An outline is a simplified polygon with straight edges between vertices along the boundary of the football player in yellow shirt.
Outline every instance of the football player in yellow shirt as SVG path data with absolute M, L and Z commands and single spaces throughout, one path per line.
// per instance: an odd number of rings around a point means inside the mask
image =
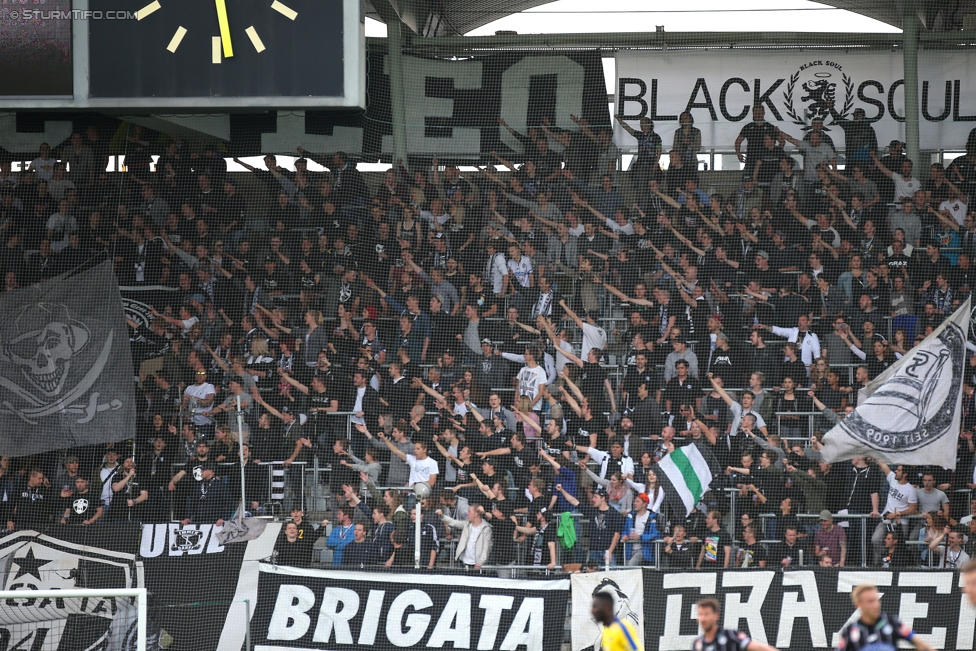
M 605 592 L 598 592 L 593 599 L 591 611 L 593 618 L 602 625 L 602 651 L 643 651 L 643 636 L 631 622 L 618 619 L 614 612 L 614 601 L 612 596 Z

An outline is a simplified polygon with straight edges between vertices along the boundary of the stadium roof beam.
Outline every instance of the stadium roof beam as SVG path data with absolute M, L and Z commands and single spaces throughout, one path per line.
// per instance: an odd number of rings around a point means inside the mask
M 554 0 L 367 0 L 367 15 L 386 22 L 392 12 L 415 33 L 425 37 L 459 36 L 507 16 L 550 3 Z M 956 0 L 950 3 L 943 0 L 913 0 L 913 6 L 920 22 L 922 31 L 939 32 L 964 29 L 970 21 L 976 25 L 976 0 Z M 902 3 L 885 0 L 811 0 L 814 2 L 868 17 L 903 29 Z
M 621 49 L 658 49 L 718 47 L 731 48 L 835 47 L 885 49 L 903 47 L 903 35 L 896 33 L 871 34 L 822 32 L 810 33 L 786 32 L 643 32 L 635 33 L 527 34 L 502 34 L 490 36 L 442 36 L 415 41 L 427 53 L 436 53 L 446 56 L 481 51 L 523 49 L 600 49 L 610 52 Z M 976 30 L 947 32 L 919 32 L 918 39 L 920 48 L 939 49 L 976 46 Z M 369 47 L 385 46 L 387 38 L 368 38 Z

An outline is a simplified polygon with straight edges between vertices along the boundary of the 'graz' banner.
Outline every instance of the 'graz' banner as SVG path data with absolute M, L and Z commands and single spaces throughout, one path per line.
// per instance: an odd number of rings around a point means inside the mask
M 558 651 L 562 644 L 569 584 L 568 580 L 521 581 L 482 577 L 328 571 L 288 568 L 262 564 L 254 615 L 251 621 L 251 637 L 257 651 L 267 651 L 300 648 L 330 650 L 375 648 L 384 650 L 437 648 L 542 651 Z
M 973 650 L 976 612 L 961 592 L 962 576 L 952 571 L 850 571 L 842 569 L 818 569 L 809 571 L 784 571 L 668 572 L 644 570 L 645 648 L 663 651 L 686 651 L 700 633 L 693 608 L 697 601 L 706 597 L 718 599 L 722 608 L 723 626 L 747 632 L 753 639 L 779 648 L 797 651 L 837 648 L 837 633 L 856 613 L 850 599 L 851 588 L 862 583 L 874 583 L 882 594 L 882 608 L 905 623 L 936 649 Z M 574 640 L 573 649 L 583 649 Z M 589 646 L 593 640 L 582 640 Z
M 833 122 L 852 119 L 854 110 L 861 107 L 874 128 L 881 148 L 894 139 L 904 140 L 905 103 L 903 63 L 901 53 L 840 50 L 717 50 L 709 52 L 653 52 L 621 51 L 616 54 L 616 113 L 636 127 L 635 121 L 644 116 L 651 118 L 668 151 L 682 111 L 690 110 L 701 133 L 703 148 L 730 148 L 742 127 L 752 120 L 752 106 L 765 106 L 765 119 L 797 138 L 813 118 L 822 118 L 837 149 L 844 148 L 843 130 Z M 964 149 L 970 131 L 976 126 L 976 55 L 968 51 L 921 51 L 918 57 L 920 109 L 920 147 L 927 149 Z M 622 148 L 636 150 L 636 140 L 615 124 L 615 142 Z
M 129 336 L 111 263 L 106 261 L 91 269 L 71 276 L 64 276 L 0 295 L 0 429 L 5 433 L 0 439 L 0 455 L 23 456 L 69 447 L 122 440 L 133 436 L 136 421 Z

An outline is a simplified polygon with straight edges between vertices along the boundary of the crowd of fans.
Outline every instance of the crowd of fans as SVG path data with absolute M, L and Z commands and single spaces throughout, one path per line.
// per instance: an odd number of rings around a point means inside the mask
M 140 419 L 134 440 L 0 462 L 0 519 L 10 529 L 111 525 L 112 521 L 222 523 L 239 506 L 244 462 L 245 508 L 251 515 L 290 515 L 278 545 L 278 562 L 306 566 L 322 536 L 335 565 L 357 567 L 454 564 L 469 566 L 663 563 L 688 569 L 808 564 L 959 567 L 975 552 L 976 532 L 965 490 L 973 487 L 974 381 L 967 375 L 957 469 L 895 467 L 863 457 L 831 466 L 820 459 L 820 436 L 856 405 L 858 391 L 928 334 L 969 296 L 975 223 L 967 208 L 976 186 L 976 134 L 950 165 L 932 164 L 921 181 L 898 140 L 881 150 L 862 111 L 828 128 L 816 120 L 805 133 L 781 131 L 758 108 L 733 145 L 744 166 L 740 185 L 707 192 L 698 168 L 699 132 L 684 113 L 664 170 L 662 141 L 649 118 L 624 127 L 639 143 L 636 159 L 624 174 L 609 127 L 539 128 L 516 134 L 526 150 L 470 174 L 434 159 L 408 170 L 401 160 L 372 187 L 343 152 L 323 157 L 300 149 L 294 172 L 279 167 L 274 156 L 236 176 L 213 148 L 190 154 L 188 144 L 131 126 L 124 174 L 105 174 L 107 149 L 92 128 L 53 151 L 45 145 L 25 173 L 0 162 L 0 262 L 6 291 L 56 276 L 102 255 L 112 259 L 122 286 L 164 286 L 148 324 L 129 318 Z M 675 508 L 654 465 L 676 447 L 694 443 L 717 459 L 722 471 L 690 516 Z M 303 463 L 320 465 L 331 519 L 310 524 L 302 511 Z M 434 492 L 422 501 L 421 550 L 414 548 L 413 484 L 423 482 Z M 325 174 L 308 171 L 308 158 L 326 167 Z M 830 136 L 844 141 L 844 166 Z

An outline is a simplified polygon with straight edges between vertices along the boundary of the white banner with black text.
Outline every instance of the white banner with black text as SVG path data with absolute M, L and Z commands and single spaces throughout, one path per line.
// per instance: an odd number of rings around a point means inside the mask
M 752 107 L 763 105 L 766 120 L 796 138 L 815 118 L 821 118 L 837 149 L 844 148 L 844 135 L 837 120 L 852 120 L 855 109 L 862 108 L 876 133 L 879 146 L 883 148 L 893 139 L 905 140 L 905 88 L 901 53 L 874 51 L 792 50 L 636 51 L 619 51 L 616 56 L 616 114 L 637 129 L 636 121 L 645 116 L 654 120 L 656 132 L 662 137 L 665 151 L 669 150 L 682 111 L 690 111 L 702 135 L 702 148 L 731 148 L 742 127 L 752 121 Z M 976 55 L 971 51 L 921 51 L 918 57 L 921 149 L 963 150 L 976 123 Z M 615 143 L 624 150 L 636 150 L 636 139 L 615 124 Z

